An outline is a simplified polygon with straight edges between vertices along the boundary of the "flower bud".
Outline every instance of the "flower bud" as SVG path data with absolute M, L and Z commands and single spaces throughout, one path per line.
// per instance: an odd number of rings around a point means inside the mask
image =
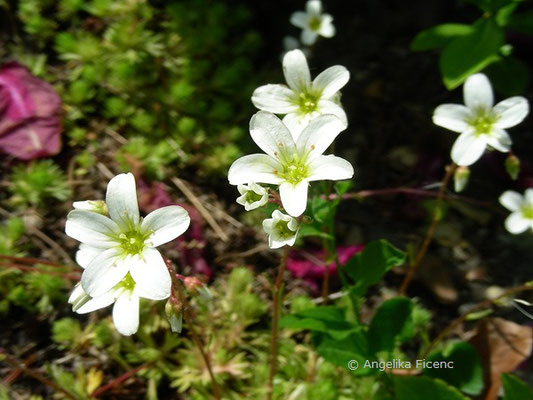
M 181 333 L 183 325 L 183 316 L 182 309 L 181 305 L 175 297 L 171 297 L 165 305 L 165 312 L 167 316 L 171 329 L 171 331 L 177 333 Z
M 212 300 L 212 294 L 208 288 L 199 278 L 195 277 L 186 277 L 182 280 L 185 286 L 188 291 L 194 294 L 198 294 L 204 301 L 208 301 Z
M 455 170 L 454 177 L 454 188 L 456 192 L 460 192 L 463 191 L 468 183 L 470 175 L 470 171 L 468 167 L 466 166 L 460 166 Z
M 505 168 L 512 180 L 516 180 L 520 172 L 520 161 L 518 157 L 513 154 L 510 153 L 508 157 L 506 158 L 505 163 Z

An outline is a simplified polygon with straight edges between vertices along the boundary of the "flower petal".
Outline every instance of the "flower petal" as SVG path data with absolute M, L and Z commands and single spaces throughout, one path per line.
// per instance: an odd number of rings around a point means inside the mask
M 250 133 L 252 138 L 261 149 L 270 156 L 274 158 L 279 159 L 281 155 L 287 153 L 292 155 L 295 150 L 295 144 L 290 132 L 280 119 L 272 113 L 261 111 L 253 115 L 250 121 Z
M 308 24 L 308 17 L 306 13 L 301 11 L 298 11 L 293 13 L 290 17 L 290 23 L 295 26 L 299 28 L 304 29 Z
M 336 32 L 335 26 L 332 24 L 333 18 L 331 15 L 327 14 L 323 14 L 322 18 L 322 22 L 319 30 L 318 33 L 322 36 L 326 38 L 330 38 L 334 36 Z
M 332 114 L 338 117 L 346 126 L 348 125 L 346 113 L 342 107 L 333 101 L 328 99 L 323 99 L 318 102 L 318 109 L 321 114 Z
M 283 206 L 289 215 L 296 217 L 300 216 L 305 210 L 307 206 L 307 202 L 308 182 L 304 180 L 295 185 L 287 182 L 282 183 L 279 187 L 280 195 Z
M 129 336 L 137 332 L 139 325 L 139 300 L 138 296 L 134 295 L 127 291 L 126 291 L 117 299 L 113 308 L 113 320 L 115 327 L 120 334 L 127 336 Z
M 165 263 L 160 253 L 156 249 L 150 248 L 146 248 L 142 253 L 141 257 L 135 257 L 130 266 L 130 273 L 135 283 L 134 293 L 141 297 L 156 300 L 166 299 L 170 296 L 171 278 Z
M 329 98 L 339 91 L 343 87 L 344 87 L 350 78 L 350 74 L 348 70 L 343 66 L 337 65 L 328 68 L 319 74 L 313 81 L 312 85 L 313 89 L 320 90 L 323 98 Z
M 109 291 L 124 278 L 128 271 L 129 267 L 126 259 L 120 259 L 118 255 L 118 249 L 107 249 L 94 259 L 91 262 L 86 268 L 82 275 L 81 280 L 82 286 L 86 293 L 92 297 L 97 297 Z
M 86 268 L 90 263 L 90 262 L 104 251 L 102 248 L 98 248 L 87 245 L 82 243 L 79 248 L 77 252 L 75 257 L 76 261 L 82 268 Z
M 524 193 L 524 197 L 527 203 L 531 206 L 533 206 L 533 188 L 527 188 Z
M 308 0 L 306 4 L 306 10 L 308 14 L 315 16 L 320 16 L 320 15 L 322 11 L 322 4 L 320 0 Z
M 130 228 L 138 224 L 140 219 L 135 182 L 134 174 L 128 173 L 126 174 L 120 174 L 111 179 L 107 187 L 106 198 L 106 202 L 110 216 L 117 224 L 123 228 Z
M 115 297 L 112 292 L 108 292 L 100 296 L 95 297 L 90 300 L 78 309 L 75 311 L 79 314 L 83 314 L 87 313 L 103 308 L 107 307 L 115 301 Z
M 302 132 L 298 138 L 296 146 L 298 154 L 304 154 L 309 151 L 308 161 L 321 155 L 331 144 L 341 131 L 346 130 L 346 124 L 334 115 L 328 114 L 315 117 Z
M 524 218 L 521 212 L 513 212 L 506 218 L 505 223 L 505 227 L 510 233 L 514 234 L 518 234 L 526 231 L 531 225 L 531 220 Z
M 316 116 L 321 115 L 315 112 L 309 114 L 289 113 L 283 117 L 282 121 L 289 131 L 294 141 L 297 142 L 298 138 L 302 131 L 306 128 L 310 121 Z
M 496 150 L 503 152 L 509 152 L 512 144 L 512 141 L 509 135 L 505 130 L 497 128 L 498 127 L 493 127 L 490 135 L 486 139 L 487 144 Z
M 519 96 L 515 96 L 502 101 L 495 105 L 493 111 L 499 117 L 495 125 L 501 128 L 507 128 L 512 127 L 522 122 L 529 112 L 529 104 L 526 98 Z
M 166 206 L 158 209 L 152 212 L 145 217 L 141 224 L 141 233 L 146 233 L 153 230 L 153 234 L 146 240 L 151 242 L 151 246 L 155 247 L 173 240 L 185 232 L 189 226 L 190 222 L 190 218 L 189 215 L 185 209 L 179 206 Z
M 476 110 L 480 109 L 487 110 L 493 107 L 493 93 L 491 85 L 486 75 L 479 73 L 468 77 L 463 88 L 464 99 L 466 106 L 472 110 Z
M 524 197 L 517 192 L 509 190 L 505 192 L 500 196 L 499 201 L 502 205 L 510 211 L 514 212 L 519 210 L 524 202 Z
M 268 111 L 274 113 L 285 114 L 297 110 L 298 106 L 291 99 L 295 96 L 294 92 L 285 86 L 276 84 L 267 84 L 256 89 L 253 94 L 251 99 L 254 106 L 261 110 Z
M 282 165 L 275 159 L 265 154 L 252 154 L 240 158 L 233 162 L 228 172 L 229 184 L 236 185 L 246 183 L 257 182 L 267 184 L 278 184 L 282 182 L 282 179 L 275 173 L 278 171 L 282 171 L 283 169 Z
M 309 86 L 311 81 L 310 73 L 306 58 L 303 52 L 298 49 L 287 52 L 283 58 L 283 70 L 286 81 L 289 87 L 296 92 L 301 92 Z
M 309 46 L 313 45 L 316 41 L 318 37 L 318 33 L 314 31 L 309 29 L 304 29 L 301 34 L 301 42 L 305 45 Z
M 331 155 L 326 156 L 322 155 L 311 162 L 309 166 L 309 172 L 308 181 L 327 180 L 340 180 L 351 179 L 354 174 L 354 169 L 350 162 L 337 156 Z
M 65 226 L 65 231 L 67 235 L 81 242 L 93 247 L 104 248 L 108 248 L 115 243 L 112 237 L 120 233 L 118 225 L 111 219 L 100 214 L 83 210 L 73 210 L 68 214 Z
M 472 111 L 468 107 L 457 104 L 444 104 L 437 107 L 434 111 L 432 119 L 433 119 L 433 123 L 437 125 L 453 131 L 462 133 L 468 129 L 470 125 L 466 121 L 470 118 L 472 118 Z
M 482 137 L 476 137 L 473 131 L 469 130 L 460 135 L 456 140 L 451 151 L 451 159 L 457 164 L 461 166 L 469 166 L 479 159 L 482 155 L 486 147 L 486 140 Z

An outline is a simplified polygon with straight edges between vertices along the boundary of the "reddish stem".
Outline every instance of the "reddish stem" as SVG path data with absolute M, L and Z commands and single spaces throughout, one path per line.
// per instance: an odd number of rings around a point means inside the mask
M 113 380 L 107 384 L 96 389 L 91 393 L 91 397 L 97 397 L 99 396 L 108 390 L 119 385 L 126 380 L 141 370 L 151 366 L 154 362 L 148 362 L 137 367 L 121 375 Z

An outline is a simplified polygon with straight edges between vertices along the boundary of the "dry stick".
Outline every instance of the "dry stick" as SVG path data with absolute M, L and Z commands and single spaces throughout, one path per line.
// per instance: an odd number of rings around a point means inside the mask
M 171 276 L 173 287 L 177 289 L 179 300 L 181 304 L 185 319 L 188 323 L 188 330 L 190 331 L 193 341 L 201 354 L 211 379 L 213 388 L 214 395 L 216 400 L 220 400 L 220 390 L 211 366 L 209 358 L 203 348 L 203 344 L 201 339 L 194 327 L 193 318 L 185 295 L 183 292 L 182 284 L 178 280 L 176 272 L 170 267 L 170 262 L 166 262 L 167 268 Z
M 283 251 L 273 292 L 272 328 L 271 339 L 269 377 L 267 385 L 267 394 L 266 398 L 270 400 L 272 399 L 273 387 L 273 381 L 276 370 L 277 351 L 278 339 L 278 325 L 280 302 L 280 297 L 281 287 L 286 266 L 287 256 L 288 258 L 289 247 L 286 245 Z
M 75 265 L 75 263 L 68 253 L 59 245 L 52 239 L 43 232 L 36 228 L 32 228 L 28 233 L 35 236 L 40 239 L 47 244 L 54 250 L 59 254 L 60 254 L 66 264 Z
M 70 399 L 76 400 L 76 397 L 71 393 L 54 382 L 45 377 L 38 372 L 32 369 L 27 368 L 24 364 L 12 356 L 7 353 L 4 348 L 0 348 L 0 354 L 2 354 L 7 362 L 17 369 L 22 370 L 26 374 L 30 376 L 44 384 L 54 389 L 58 392 L 62 393 Z
M 206 221 L 213 229 L 222 241 L 227 242 L 229 241 L 229 237 L 226 234 L 221 228 L 212 216 L 206 209 L 203 205 L 190 189 L 185 185 L 183 181 L 176 177 L 172 177 L 171 180 L 177 188 L 181 190 L 188 199 L 200 213 Z
M 113 387 L 117 386 L 141 370 L 150 366 L 155 362 L 148 362 L 141 365 L 121 375 L 107 384 L 100 387 L 96 389 L 91 393 L 91 397 L 97 397 L 99 396 L 108 390 L 113 388 Z
M 43 274 L 60 277 L 74 281 L 80 281 L 80 275 L 50 271 L 45 271 L 41 270 L 36 267 L 28 266 L 27 265 L 13 264 L 0 261 L 0 268 L 8 268 L 15 269 L 23 271 L 36 272 Z
M 0 259 L 5 259 L 17 262 L 17 263 L 34 264 L 40 264 L 58 267 L 64 267 L 64 265 L 49 261 L 36 258 L 21 257 L 5 255 L 0 255 Z
M 436 226 L 439 220 L 440 209 L 445 191 L 449 181 L 451 178 L 456 168 L 456 164 L 453 163 L 446 167 L 446 172 L 441 184 L 436 200 L 432 221 L 427 231 L 423 242 L 414 260 L 411 264 L 399 290 L 400 295 L 404 295 L 416 271 L 425 255 L 433 237 Z
M 525 284 L 511 288 L 507 290 L 502 294 L 492 299 L 488 299 L 481 302 L 477 304 L 473 307 L 467 312 L 461 315 L 450 323 L 437 337 L 433 340 L 420 358 L 426 358 L 431 351 L 439 343 L 446 337 L 458 326 L 472 313 L 483 309 L 495 303 L 501 299 L 520 292 L 531 290 L 533 290 L 533 285 Z

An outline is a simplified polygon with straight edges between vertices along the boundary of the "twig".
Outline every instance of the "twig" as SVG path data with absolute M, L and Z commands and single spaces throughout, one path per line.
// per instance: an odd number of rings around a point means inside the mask
M 148 362 L 141 365 L 127 372 L 112 380 L 111 382 L 96 389 L 91 393 L 91 397 L 97 397 L 101 395 L 108 390 L 113 388 L 113 387 L 117 386 L 141 370 L 151 366 L 154 362 Z
M 446 337 L 470 315 L 471 313 L 476 312 L 490 306 L 503 298 L 510 296 L 523 291 L 533 290 L 533 285 L 525 284 L 511 288 L 507 290 L 503 293 L 495 298 L 485 300 L 477 304 L 468 311 L 464 313 L 454 320 L 433 340 L 420 358 L 426 358 L 431 351 Z
M 269 378 L 267 385 L 267 394 L 266 396 L 267 400 L 271 400 L 273 392 L 273 382 L 276 369 L 278 338 L 278 327 L 280 295 L 284 272 L 285 272 L 287 257 L 288 257 L 289 247 L 285 246 L 282 255 L 275 284 L 273 290 L 272 328 L 271 338 Z
M 194 194 L 187 186 L 183 181 L 176 177 L 172 177 L 171 180 L 177 188 L 181 190 L 188 199 L 200 213 L 206 221 L 212 228 L 222 241 L 227 242 L 229 241 L 229 237 L 226 234 L 221 228 L 212 216 L 206 209 L 200 201 Z
M 34 272 L 38 272 L 43 274 L 47 274 L 52 276 L 56 276 L 74 281 L 79 281 L 80 277 L 79 275 L 70 274 L 51 271 L 43 271 L 38 268 L 25 265 L 21 265 L 2 262 L 0 260 L 0 267 L 4 267 L 24 271 Z
M 195 329 L 192 315 L 185 295 L 181 284 L 178 279 L 176 273 L 172 268 L 168 260 L 166 264 L 172 280 L 173 286 L 177 291 L 179 300 L 182 305 L 182 310 L 188 324 L 187 327 L 192 337 L 193 341 L 198 349 L 203 359 L 211 379 L 214 395 L 216 400 L 220 400 L 220 390 L 211 366 L 209 358 L 204 350 L 202 341 Z
M 6 255 L 1 255 L 0 253 L 0 259 L 5 259 L 19 263 L 30 264 L 39 264 L 52 266 L 59 267 L 64 267 L 63 265 L 53 262 L 45 260 L 35 258 L 23 257 L 12 256 Z
M 62 257 L 64 262 L 71 265 L 77 265 L 74 261 L 66 251 L 59 245 L 42 231 L 36 228 L 32 228 L 28 233 L 37 237 L 47 244 L 54 250 Z
M 58 392 L 62 393 L 70 399 L 75 400 L 76 398 L 73 394 L 68 391 L 60 386 L 56 383 L 45 377 L 35 370 L 26 367 L 24 363 L 21 362 L 12 356 L 8 354 L 4 348 L 0 348 L 0 352 L 4 357 L 6 361 L 14 367 L 22 371 L 26 374 L 46 385 L 54 389 Z
M 401 285 L 399 292 L 400 295 L 404 295 L 416 271 L 425 255 L 433 237 L 436 226 L 440 218 L 440 210 L 444 194 L 449 181 L 453 175 L 453 174 L 457 166 L 453 163 L 446 167 L 446 172 L 443 178 L 436 200 L 431 223 L 427 231 L 423 242 L 414 260 L 410 265 L 407 273 Z

